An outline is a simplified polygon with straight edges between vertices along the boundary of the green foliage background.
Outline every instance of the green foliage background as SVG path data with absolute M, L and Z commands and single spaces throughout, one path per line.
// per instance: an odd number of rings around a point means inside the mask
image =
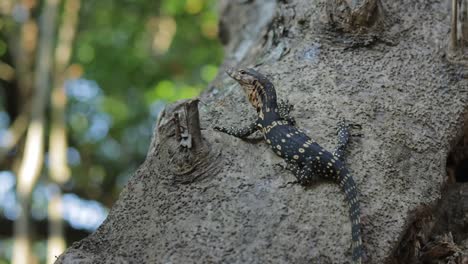
M 142 161 L 146 153 L 156 116 L 163 103 L 196 96 L 215 76 L 222 57 L 222 49 L 216 37 L 217 19 L 214 0 L 166 0 L 158 1 L 136 0 L 116 1 L 108 0 L 84 1 L 80 18 L 79 30 L 76 41 L 74 61 L 83 68 L 85 78 L 96 81 L 102 91 L 100 98 L 83 113 L 69 112 L 70 136 L 82 157 L 80 165 L 74 168 L 74 175 L 82 175 L 75 178 L 79 186 L 87 191 L 89 197 L 105 201 L 109 195 L 114 199 L 125 181 Z M 86 121 L 93 120 L 92 116 L 100 113 L 106 113 L 112 120 L 109 133 L 105 138 L 95 141 L 86 140 L 85 134 L 91 125 Z M 158 26 L 156 25 L 161 18 L 176 26 L 174 35 L 167 40 L 170 44 L 166 50 L 156 50 L 152 45 Z M 71 104 L 87 104 L 71 100 Z M 164 23 L 159 30 L 168 30 Z M 118 155 L 106 155 L 107 152 L 114 153 L 118 151 Z M 105 197 L 99 194 L 105 192 Z M 105 150 L 111 146 L 112 150 Z
M 93 1 L 81 0 L 79 23 L 73 49 L 72 63 L 68 70 L 75 79 L 67 80 L 68 103 L 66 116 L 69 142 L 69 164 L 72 170 L 72 179 L 64 188 L 64 193 L 73 193 L 84 199 L 97 201 L 110 208 L 128 179 L 145 158 L 158 113 L 166 103 L 185 98 L 197 96 L 215 76 L 223 55 L 222 48 L 217 38 L 216 0 L 105 0 Z M 17 23 L 13 17 L 0 14 L 0 60 L 8 62 L 14 49 L 8 40 L 15 31 Z M 0 81 L 0 115 L 8 115 L 6 89 L 15 89 L 14 85 Z M 11 239 L 0 238 L 0 263 L 7 263 L 10 256 Z M 37 241 L 34 248 L 43 262 L 45 255 L 45 241 Z M 47 203 L 36 203 L 36 207 L 47 212 Z M 14 117 L 10 116 L 9 123 L 0 128 L 0 133 L 10 125 Z M 12 171 L 14 167 L 3 167 L 0 163 L 0 171 Z M 40 182 L 47 185 L 45 169 Z M 39 7 L 34 15 L 40 17 Z

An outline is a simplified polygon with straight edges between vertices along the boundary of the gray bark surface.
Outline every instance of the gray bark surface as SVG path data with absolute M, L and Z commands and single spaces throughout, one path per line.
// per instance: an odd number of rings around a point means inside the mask
M 468 100 L 467 80 L 462 77 L 459 66 L 449 62 L 446 55 L 450 36 L 450 3 L 443 1 L 408 0 L 379 2 L 372 10 L 381 16 L 377 19 L 367 19 L 366 28 L 345 27 L 346 16 L 352 16 L 354 10 L 339 8 L 347 1 L 316 1 L 306 0 L 274 1 L 220 1 L 221 37 L 226 46 L 226 66 L 253 66 L 271 78 L 280 99 L 286 99 L 294 105 L 293 115 L 299 127 L 329 151 L 336 145 L 336 125 L 341 117 L 362 125 L 363 138 L 353 139 L 347 153 L 346 162 L 359 188 L 362 209 L 363 239 L 368 263 L 390 263 L 407 229 L 418 217 L 420 212 L 436 205 L 447 182 L 446 161 L 451 149 L 461 137 Z M 239 86 L 221 71 L 216 79 L 200 99 L 200 120 L 204 145 L 197 152 L 180 146 L 173 131 L 171 115 L 180 105 L 168 107 L 160 117 L 147 158 L 125 187 L 106 220 L 96 232 L 85 239 L 72 245 L 56 263 L 350 263 L 351 227 L 344 195 L 336 184 L 324 182 L 306 188 L 298 185 L 285 185 L 295 177 L 275 164 L 285 164 L 263 141 L 238 139 L 212 130 L 213 125 L 244 126 L 254 119 L 254 109 L 249 105 Z M 367 4 L 359 4 L 359 13 Z M 344 14 L 330 13 L 345 10 Z

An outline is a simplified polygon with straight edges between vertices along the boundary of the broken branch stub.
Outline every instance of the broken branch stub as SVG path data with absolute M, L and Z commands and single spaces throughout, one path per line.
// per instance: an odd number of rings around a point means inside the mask
M 458 25 L 458 7 L 457 0 L 452 0 L 452 2 L 451 9 L 452 7 L 451 14 L 451 31 L 450 35 L 451 35 L 450 41 L 450 45 L 451 51 L 456 51 L 456 50 L 458 46 L 457 25 Z
M 351 33 L 357 33 L 370 32 L 373 28 L 382 26 L 386 18 L 383 6 L 380 0 L 362 0 L 358 1 L 342 0 L 327 1 L 327 3 L 329 22 L 334 28 Z
M 448 43 L 448 48 L 447 53 L 449 61 L 466 66 L 468 63 L 468 55 L 467 51 L 468 43 L 468 0 L 451 0 L 451 12 L 450 33 L 450 37 Z
M 158 156 L 164 156 L 168 155 L 168 157 L 160 157 L 160 160 L 169 160 L 169 163 L 163 164 L 171 173 L 172 180 L 177 183 L 190 183 L 198 179 L 205 178 L 201 176 L 207 176 L 216 174 L 218 167 L 217 159 L 219 156 L 219 152 L 209 145 L 202 135 L 200 126 L 198 106 L 199 99 L 185 100 L 167 106 L 162 112 L 158 121 L 158 134 L 156 139 L 154 151 L 149 153 Z

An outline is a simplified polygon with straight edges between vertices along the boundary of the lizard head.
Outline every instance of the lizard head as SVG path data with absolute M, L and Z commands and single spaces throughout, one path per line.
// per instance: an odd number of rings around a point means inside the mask
M 228 75 L 239 83 L 243 89 L 253 107 L 260 111 L 263 105 L 263 100 L 265 92 L 265 89 L 261 82 L 267 79 L 264 76 L 252 69 L 236 69 L 238 70 L 231 69 L 227 69 L 226 72 Z

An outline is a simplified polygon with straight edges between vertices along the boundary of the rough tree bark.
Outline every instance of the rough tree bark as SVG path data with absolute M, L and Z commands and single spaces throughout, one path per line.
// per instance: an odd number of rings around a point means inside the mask
M 361 192 L 364 245 L 366 249 L 368 263 L 416 263 L 421 260 L 461 261 L 459 247 L 450 245 L 455 238 L 445 228 L 440 239 L 430 240 L 430 234 L 438 230 L 432 219 L 437 216 L 437 209 L 447 203 L 437 203 L 446 194 L 445 187 L 448 183 L 447 169 L 459 171 L 465 159 L 458 157 L 447 163 L 447 159 L 458 145 L 464 147 L 463 131 L 467 113 L 468 93 L 463 58 L 458 54 L 447 56 L 451 47 L 451 1 L 402 0 L 398 1 L 364 0 L 360 1 L 342 0 L 232 1 L 221 1 L 220 37 L 226 48 L 226 66 L 251 66 L 268 75 L 276 86 L 279 98 L 288 99 L 296 107 L 292 113 L 298 125 L 327 149 L 332 149 L 336 142 L 335 127 L 340 117 L 362 124 L 363 138 L 353 141 L 348 151 L 346 161 Z M 87 238 L 74 244 L 60 257 L 57 263 L 102 263 L 106 262 L 131 263 L 345 263 L 350 261 L 350 226 L 343 194 L 336 185 L 324 182 L 308 188 L 285 184 L 295 178 L 275 164 L 284 164 L 263 142 L 254 139 L 244 141 L 213 131 L 213 124 L 238 126 L 254 119 L 254 110 L 249 107 L 239 86 L 221 72 L 201 98 L 200 118 L 202 150 L 198 152 L 184 141 L 197 135 L 187 125 L 188 108 L 184 102 L 168 107 L 160 117 L 146 160 L 130 180 L 106 220 L 98 230 Z M 445 252 L 440 245 L 448 245 Z M 432 228 L 421 228 L 422 223 Z

